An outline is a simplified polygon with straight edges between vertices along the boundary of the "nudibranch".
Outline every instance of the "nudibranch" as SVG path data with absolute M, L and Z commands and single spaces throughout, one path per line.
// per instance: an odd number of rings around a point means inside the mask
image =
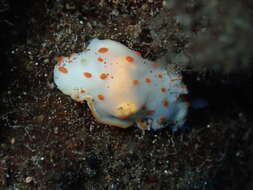
M 170 73 L 156 62 L 154 62 L 144 59 L 138 51 L 134 51 L 118 42 L 110 40 L 103 40 L 93 39 L 82 53 L 75 53 L 67 57 L 59 56 L 54 69 L 54 81 L 58 88 L 65 94 L 70 96 L 75 100 L 80 102 L 87 101 L 89 107 L 96 120 L 104 124 L 125 128 L 132 126 L 136 123 L 139 128 L 146 130 L 155 130 L 163 128 L 167 126 L 171 126 L 175 129 L 181 126 L 185 123 L 188 108 L 188 104 L 181 99 L 180 96 L 187 93 L 187 89 L 182 80 L 182 76 L 175 72 Z

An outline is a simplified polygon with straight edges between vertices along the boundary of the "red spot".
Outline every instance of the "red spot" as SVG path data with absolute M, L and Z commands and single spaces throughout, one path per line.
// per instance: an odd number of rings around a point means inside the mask
M 62 63 L 64 59 L 64 57 L 63 56 L 59 56 L 58 58 L 57 56 L 57 65 L 59 65 L 59 67 Z
M 145 82 L 147 83 L 151 83 L 152 82 L 150 78 L 145 78 Z
M 81 95 L 82 94 L 86 93 L 86 91 L 82 89 L 80 91 Z
M 66 74 L 68 73 L 68 70 L 64 67 L 59 67 L 58 70 L 63 73 Z
M 131 63 L 132 62 L 134 62 L 134 58 L 131 56 L 126 56 L 126 60 Z
M 97 59 L 97 61 L 102 62 L 104 61 L 104 59 L 100 57 Z
M 139 83 L 139 81 L 137 80 L 133 80 L 133 85 L 138 85 Z
M 170 80 L 172 81 L 170 82 L 175 82 L 179 80 L 182 80 L 182 78 L 175 78 Z
M 109 49 L 107 48 L 101 48 L 97 51 L 100 53 L 105 53 L 109 51 Z
M 103 95 L 99 94 L 98 97 L 99 100 L 103 101 L 105 98 Z
M 84 72 L 83 75 L 87 78 L 91 78 L 92 76 L 92 74 L 88 72 Z
M 161 79 L 163 78 L 163 75 L 162 74 L 158 74 L 157 77 Z
M 169 103 L 169 102 L 165 100 L 164 102 L 163 100 L 163 105 L 164 107 L 168 107 Z
M 160 121 L 163 122 L 167 120 L 165 117 L 160 117 Z
M 136 55 L 141 57 L 142 56 L 140 52 L 139 51 L 135 51 L 135 53 Z
M 160 88 L 160 91 L 164 93 L 166 92 L 166 88 Z
M 107 74 L 103 73 L 101 75 L 100 73 L 100 78 L 101 80 L 105 80 L 108 76 Z

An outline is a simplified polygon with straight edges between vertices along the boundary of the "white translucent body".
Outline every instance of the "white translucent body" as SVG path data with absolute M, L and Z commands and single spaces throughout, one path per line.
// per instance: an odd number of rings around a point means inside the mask
M 79 101 L 86 100 L 96 119 L 101 122 L 106 124 L 125 128 L 131 126 L 136 122 L 138 127 L 145 129 L 159 129 L 167 126 L 178 127 L 184 123 L 187 112 L 187 104 L 179 100 L 179 96 L 188 92 L 182 82 L 180 74 L 170 74 L 153 62 L 144 59 L 133 51 L 120 43 L 110 40 L 103 40 L 93 39 L 90 43 L 85 51 L 61 59 L 55 67 L 54 72 L 54 81 L 59 89 L 65 94 L 71 96 L 74 100 Z M 100 52 L 101 48 L 106 48 L 107 52 Z M 107 76 L 101 79 L 102 74 Z M 83 73 L 89 73 L 88 77 Z

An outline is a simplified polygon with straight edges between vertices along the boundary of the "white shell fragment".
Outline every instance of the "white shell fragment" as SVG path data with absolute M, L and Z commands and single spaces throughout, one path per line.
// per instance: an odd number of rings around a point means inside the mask
M 93 39 L 88 46 L 86 50 L 80 53 L 73 54 L 68 57 L 58 57 L 58 62 L 54 69 L 54 81 L 59 89 L 65 94 L 70 96 L 75 100 L 81 102 L 86 100 L 94 116 L 99 122 L 110 125 L 119 127 L 126 128 L 132 125 L 136 122 L 138 127 L 142 129 L 152 129 L 157 130 L 171 125 L 175 129 L 183 125 L 187 114 L 188 107 L 187 103 L 182 101 L 179 96 L 183 94 L 187 94 L 187 87 L 182 83 L 182 79 L 181 75 L 173 73 L 169 73 L 157 63 L 142 58 L 139 52 L 130 49 L 118 42 L 110 40 L 103 40 Z

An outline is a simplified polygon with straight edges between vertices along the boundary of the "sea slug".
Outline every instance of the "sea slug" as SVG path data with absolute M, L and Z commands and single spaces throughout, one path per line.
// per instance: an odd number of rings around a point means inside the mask
M 130 49 L 118 42 L 110 40 L 103 40 L 93 39 L 83 52 L 71 54 L 69 57 L 60 56 L 54 69 L 54 81 L 58 88 L 65 94 L 70 96 L 75 100 L 80 102 L 87 101 L 89 107 L 97 121 L 109 125 L 124 128 L 130 127 L 136 123 L 139 128 L 146 130 L 155 130 L 170 126 L 175 129 L 181 126 L 185 123 L 188 107 L 187 103 L 181 100 L 180 96 L 188 93 L 186 85 L 183 84 L 181 75 L 177 73 L 169 73 L 157 63 L 144 59 L 139 52 Z

